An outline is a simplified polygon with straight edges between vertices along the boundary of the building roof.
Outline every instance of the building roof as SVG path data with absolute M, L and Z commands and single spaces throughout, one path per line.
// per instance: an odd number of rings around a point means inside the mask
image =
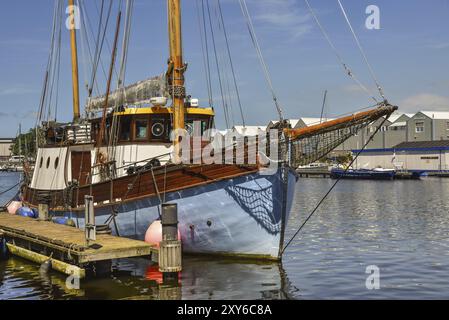
M 407 125 L 407 122 L 403 121 L 399 121 L 401 122 L 396 122 L 390 125 L 390 127 L 403 127 Z
M 449 112 L 445 112 L 427 111 L 419 111 L 423 114 L 430 118 L 438 120 L 449 120 Z
M 359 152 L 365 153 L 388 152 L 393 152 L 391 153 L 405 151 L 405 152 L 412 151 L 421 152 L 432 151 L 430 152 L 439 151 L 449 151 L 449 140 L 439 140 L 437 141 L 421 141 L 403 142 L 391 148 L 379 148 L 375 149 L 355 150 L 351 151 L 356 154 Z
M 403 116 L 407 116 L 406 117 L 410 118 L 414 115 L 412 114 L 400 113 L 394 113 L 392 114 L 391 114 L 388 120 L 393 123 Z
M 14 142 L 14 138 L 0 138 L 0 143 L 12 143 Z
M 289 121 L 291 125 L 292 128 L 296 128 L 296 127 L 298 124 L 300 120 L 301 119 L 289 119 Z
M 319 124 L 323 122 L 334 120 L 333 118 L 324 118 L 326 117 L 320 118 L 307 117 L 303 117 L 299 119 L 302 120 L 306 126 L 309 126 Z
M 266 131 L 266 128 L 261 126 L 242 126 L 238 125 L 240 126 L 234 126 L 233 129 L 235 131 L 241 135 L 246 136 L 257 136 L 259 133 L 259 131 Z
M 280 120 L 272 120 L 268 123 L 267 127 L 270 126 L 275 125 L 280 122 L 278 121 Z
M 403 142 L 393 147 L 395 149 L 409 149 L 414 148 L 412 149 L 419 148 L 449 148 L 449 140 L 437 140 L 435 141 L 419 141 Z

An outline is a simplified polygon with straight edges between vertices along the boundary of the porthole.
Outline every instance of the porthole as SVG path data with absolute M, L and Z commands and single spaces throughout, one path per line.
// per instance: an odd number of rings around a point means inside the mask
M 58 156 L 55 160 L 54 164 L 54 168 L 57 169 L 59 164 L 59 158 Z
M 43 157 L 40 158 L 40 163 L 39 168 L 42 168 L 43 162 Z
M 48 157 L 46 165 L 47 170 L 48 169 L 50 165 L 50 157 Z
M 164 124 L 159 122 L 157 122 L 152 125 L 151 133 L 152 132 L 153 137 L 159 138 L 160 137 L 164 134 Z

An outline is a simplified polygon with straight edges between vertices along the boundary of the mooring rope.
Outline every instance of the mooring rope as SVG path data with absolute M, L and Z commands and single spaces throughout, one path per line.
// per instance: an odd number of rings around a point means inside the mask
M 330 188 L 318 203 L 302 224 L 292 237 L 287 243 L 281 251 L 281 256 L 287 248 L 292 242 L 303 228 L 329 195 L 340 181 L 343 177 L 341 175 Z M 346 168 L 345 167 L 344 174 L 345 174 L 357 159 L 361 153 L 362 153 L 373 138 L 379 131 L 382 127 L 384 123 L 388 120 L 391 114 L 385 118 L 375 131 L 369 138 L 364 145 L 358 152 L 357 154 Z
M 276 94 L 274 88 L 271 78 L 269 70 L 264 58 L 256 35 L 251 17 L 249 13 L 247 5 L 245 0 L 239 0 L 240 5 L 244 18 L 245 16 L 247 26 L 252 42 L 255 49 L 264 73 L 267 82 L 272 95 L 273 100 L 281 122 L 284 120 L 283 111 L 280 105 Z

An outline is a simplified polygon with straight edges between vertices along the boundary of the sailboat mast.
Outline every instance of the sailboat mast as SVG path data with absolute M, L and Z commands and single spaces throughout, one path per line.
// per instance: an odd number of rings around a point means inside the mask
M 168 19 L 169 41 L 170 56 L 168 64 L 169 64 L 167 74 L 169 86 L 169 91 L 171 95 L 173 103 L 173 129 L 175 133 L 174 145 L 175 157 L 179 156 L 179 144 L 180 140 L 179 129 L 185 129 L 185 97 L 186 95 L 184 74 L 186 70 L 186 66 L 183 61 L 182 40 L 181 13 L 181 5 L 180 0 L 168 0 Z
M 73 103 L 73 111 L 74 121 L 77 121 L 80 117 L 79 81 L 78 70 L 78 57 L 77 50 L 76 27 L 76 21 L 75 12 L 76 8 L 74 5 L 74 0 L 69 0 L 70 28 L 71 50 L 72 76 Z

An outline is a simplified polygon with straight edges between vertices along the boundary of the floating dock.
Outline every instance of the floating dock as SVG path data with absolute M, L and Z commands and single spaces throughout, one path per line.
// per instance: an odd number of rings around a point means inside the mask
M 298 176 L 305 178 L 331 178 L 331 172 L 326 168 L 302 168 L 296 170 Z M 408 171 L 396 171 L 394 178 L 396 180 L 418 180 L 422 176 L 418 176 L 412 172 Z M 449 177 L 449 172 L 434 172 L 430 171 L 425 173 L 430 177 L 434 177 L 445 178 Z
M 68 274 L 73 274 L 73 269 L 80 273 L 82 279 L 85 275 L 85 268 L 92 264 L 116 259 L 145 256 L 149 256 L 154 260 L 155 255 L 157 258 L 158 251 L 156 247 L 140 241 L 108 235 L 97 234 L 96 239 L 87 245 L 84 230 L 79 229 L 46 221 L 18 216 L 0 212 L 0 236 L 6 238 L 8 248 L 11 253 L 38 263 L 51 259 L 53 269 Z
M 310 178 L 329 178 L 330 176 L 330 172 L 327 167 L 325 168 L 305 168 L 297 169 L 296 172 L 297 173 L 299 177 Z

